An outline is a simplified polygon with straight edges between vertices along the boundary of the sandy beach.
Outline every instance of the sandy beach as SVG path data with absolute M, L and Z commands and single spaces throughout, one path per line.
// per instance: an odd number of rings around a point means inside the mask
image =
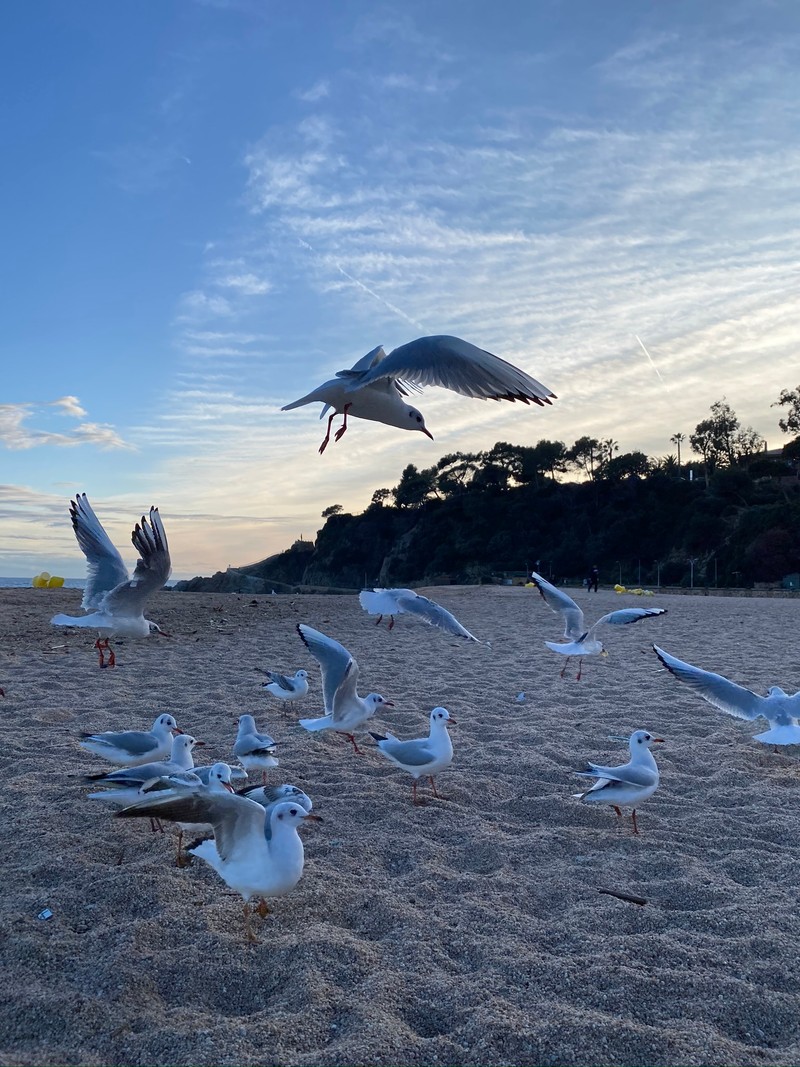
M 1 685 L 4 875 L 0 904 L 6 972 L 0 1018 L 0 1061 L 4 1064 L 620 1064 L 795 1064 L 800 1062 L 800 910 L 798 904 L 800 765 L 794 748 L 776 754 L 750 737 L 766 727 L 721 716 L 659 668 L 650 644 L 764 693 L 769 685 L 800 689 L 800 600 L 659 596 L 653 599 L 576 592 L 590 620 L 618 605 L 664 606 L 667 616 L 605 633 L 609 657 L 586 661 L 581 682 L 541 642 L 560 639 L 559 621 L 531 588 L 486 587 L 428 590 L 492 648 L 460 642 L 403 617 L 391 633 L 362 612 L 355 597 L 159 593 L 149 612 L 174 638 L 116 643 L 119 667 L 100 671 L 89 634 L 49 626 L 55 611 L 79 612 L 77 590 L 2 590 Z M 325 822 L 305 831 L 306 870 L 297 888 L 255 924 L 260 944 L 245 944 L 238 899 L 201 860 L 182 870 L 174 863 L 174 833 L 152 834 L 146 821 L 120 821 L 86 796 L 85 774 L 112 768 L 76 745 L 80 731 L 147 727 L 163 711 L 206 744 L 201 762 L 231 758 L 235 716 L 248 711 L 277 739 L 281 764 L 270 781 L 295 783 L 310 794 Z M 410 779 L 372 748 L 360 759 L 339 736 L 307 734 L 295 720 L 322 710 L 319 670 L 293 629 L 301 620 L 341 640 L 360 662 L 360 693 L 379 691 L 396 703 L 374 726 L 407 738 L 423 735 L 431 707 L 443 704 L 453 715 L 454 764 L 437 782 L 444 799 L 413 808 Z M 625 763 L 628 749 L 607 739 L 641 726 L 668 740 L 656 753 L 662 777 L 659 791 L 639 811 L 640 837 L 618 827 L 612 810 L 574 801 L 583 761 Z M 310 671 L 311 691 L 303 704 L 283 705 L 261 691 L 259 667 L 292 673 L 301 666 Z M 644 908 L 597 893 L 598 886 L 633 893 L 648 900 Z

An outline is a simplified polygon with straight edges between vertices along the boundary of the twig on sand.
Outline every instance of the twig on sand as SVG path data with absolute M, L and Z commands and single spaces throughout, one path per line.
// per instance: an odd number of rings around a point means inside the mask
M 614 897 L 623 901 L 642 906 L 648 903 L 647 899 L 634 895 L 615 891 L 598 887 L 598 893 L 608 895 Z

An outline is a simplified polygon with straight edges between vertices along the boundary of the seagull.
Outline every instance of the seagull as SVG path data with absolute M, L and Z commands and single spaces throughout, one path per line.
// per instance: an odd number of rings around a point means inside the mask
M 81 747 L 116 764 L 127 767 L 133 767 L 162 759 L 167 759 L 171 756 L 174 736 L 181 733 L 173 716 L 167 714 L 158 716 L 149 732 L 132 731 L 118 732 L 88 733 L 82 734 Z
M 318 718 L 299 720 L 299 724 L 309 731 L 317 731 L 331 729 L 345 735 L 358 755 L 363 754 L 356 744 L 354 733 L 370 718 L 380 706 L 393 707 L 393 702 L 374 692 L 362 699 L 357 694 L 358 664 L 354 658 L 339 642 L 304 624 L 297 624 L 297 632 L 309 650 L 319 663 L 322 675 L 325 715 Z
M 87 579 L 81 606 L 92 614 L 74 618 L 60 613 L 51 619 L 51 624 L 98 629 L 100 635 L 95 644 L 98 651 L 100 667 L 116 665 L 116 657 L 109 644 L 110 635 L 143 639 L 153 633 L 169 636 L 155 623 L 145 618 L 143 613 L 147 599 L 164 586 L 171 572 L 171 563 L 165 531 L 157 508 L 150 508 L 149 521 L 143 516 L 132 532 L 131 539 L 139 554 L 133 577 L 129 576 L 120 554 L 114 546 L 83 493 L 70 503 L 70 515 L 78 543 L 87 560 Z M 109 653 L 108 664 L 103 660 L 106 649 Z
M 686 683 L 715 708 L 737 718 L 751 721 L 763 716 L 769 724 L 770 729 L 753 737 L 763 744 L 781 745 L 800 744 L 800 691 L 790 696 L 779 686 L 770 687 L 766 698 L 717 674 L 700 669 L 673 657 L 657 646 L 653 645 L 655 653 L 665 668 L 681 681 Z
M 307 820 L 322 821 L 318 815 L 306 811 L 300 804 L 289 801 L 279 802 L 268 811 L 253 800 L 224 791 L 217 792 L 178 788 L 173 796 L 147 798 L 116 813 L 118 817 L 156 817 L 178 822 L 211 823 L 215 838 L 204 840 L 188 849 L 191 854 L 198 856 L 214 868 L 227 885 L 243 897 L 245 930 L 248 941 L 256 941 L 251 928 L 249 902 L 252 897 L 261 897 L 260 914 L 265 915 L 269 911 L 264 898 L 284 895 L 293 889 L 302 875 L 304 863 L 304 848 L 296 830 Z
M 308 812 L 312 811 L 313 803 L 306 793 L 290 783 L 275 787 L 257 786 L 250 786 L 236 793 L 258 803 L 263 807 L 268 808 L 281 801 L 291 801 L 298 804 Z
M 109 788 L 96 793 L 89 794 L 89 798 L 96 799 L 121 807 L 135 802 L 141 793 L 146 792 L 163 780 L 194 769 L 193 749 L 205 743 L 187 734 L 182 734 L 174 738 L 171 756 L 167 759 L 130 766 L 106 773 L 86 775 L 86 780 L 96 786 L 108 786 Z M 197 783 L 202 784 L 199 776 L 191 775 L 197 778 Z
M 300 668 L 293 676 L 289 677 L 279 673 L 268 671 L 267 674 L 270 680 L 262 684 L 262 688 L 274 696 L 284 701 L 292 701 L 304 697 L 308 691 L 308 672 Z
M 390 615 L 389 630 L 394 627 L 394 615 L 405 613 L 412 615 L 430 625 L 443 630 L 449 634 L 476 642 L 478 639 L 462 626 L 452 614 L 433 601 L 409 589 L 387 589 L 375 588 L 371 590 L 362 590 L 358 597 L 362 608 L 370 614 L 379 616 L 376 625 L 380 624 L 384 615 Z
M 595 637 L 596 630 L 603 624 L 618 625 L 632 624 L 646 618 L 664 615 L 668 609 L 660 608 L 622 608 L 604 615 L 587 630 L 583 611 L 573 599 L 533 571 L 532 581 L 551 610 L 562 616 L 565 624 L 564 636 L 567 643 L 544 642 L 548 649 L 568 657 L 560 675 L 563 679 L 571 657 L 580 656 L 577 680 L 581 678 L 582 657 L 605 654 L 602 642 Z
M 655 737 L 645 730 L 637 730 L 628 738 L 611 738 L 615 740 L 628 741 L 632 759 L 627 764 L 616 767 L 606 767 L 589 763 L 587 771 L 577 772 L 582 776 L 597 779 L 595 783 L 584 792 L 572 795 L 588 803 L 606 803 L 613 806 L 618 818 L 622 818 L 621 805 L 632 807 L 633 834 L 639 834 L 636 819 L 636 807 L 653 794 L 659 785 L 659 771 L 650 749 L 654 743 L 663 743 L 664 739 Z
M 233 772 L 231 767 L 222 761 L 201 769 L 206 772 L 202 777 L 194 774 L 190 777 L 197 777 L 197 782 L 185 782 L 190 776 L 175 776 L 162 781 L 163 787 L 171 788 L 173 796 L 185 784 L 196 791 L 209 793 L 234 792 L 231 782 Z M 214 833 L 211 823 L 177 822 L 179 831 L 176 846 L 176 866 L 185 867 L 190 861 L 182 854 L 183 835 L 187 832 L 194 832 L 198 838 Z M 162 798 L 167 793 L 161 792 Z
M 517 367 L 457 337 L 440 335 L 419 338 L 393 350 L 388 356 L 381 345 L 360 359 L 349 369 L 338 371 L 335 378 L 327 381 L 306 395 L 282 408 L 287 411 L 314 402 L 324 403 L 320 418 L 331 408 L 326 435 L 319 449 L 321 455 L 329 443 L 333 418 L 340 413 L 344 416 L 343 424 L 337 431 L 334 438 L 337 442 L 347 430 L 347 416 L 379 422 L 402 429 L 420 431 L 433 440 L 422 415 L 417 409 L 406 404 L 403 398 L 425 385 L 442 386 L 468 397 L 549 405 L 555 394 Z
M 435 707 L 430 714 L 430 732 L 427 738 L 403 741 L 391 735 L 385 736 L 369 731 L 380 750 L 391 762 L 412 775 L 413 779 L 413 803 L 418 805 L 417 792 L 417 780 L 425 775 L 429 778 L 434 797 L 442 799 L 436 791 L 434 775 L 451 764 L 453 756 L 453 750 L 447 727 L 448 723 L 455 725 L 455 721 L 444 707 Z
M 233 752 L 247 772 L 261 770 L 263 782 L 266 782 L 266 770 L 278 766 L 279 762 L 275 755 L 276 743 L 272 737 L 266 734 L 261 734 L 256 731 L 255 720 L 252 715 L 246 714 L 237 719 L 238 731 L 237 738 L 233 748 Z

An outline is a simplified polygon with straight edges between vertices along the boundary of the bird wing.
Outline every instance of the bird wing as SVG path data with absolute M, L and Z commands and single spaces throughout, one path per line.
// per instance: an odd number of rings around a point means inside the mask
M 700 696 L 719 710 L 738 718 L 751 721 L 764 714 L 766 699 L 720 675 L 697 668 L 670 655 L 657 646 L 653 645 L 657 657 L 668 671 L 695 690 Z
M 237 739 L 233 747 L 234 754 L 238 757 L 253 755 L 265 755 L 272 754 L 276 747 L 276 742 L 268 735 L 263 735 L 255 733 L 249 733 Z
M 582 776 L 620 782 L 629 785 L 639 787 L 646 787 L 653 784 L 658 778 L 658 772 L 644 765 L 628 764 L 617 767 L 606 767 L 588 763 L 588 770 L 576 773 Z
M 333 714 L 337 693 L 347 677 L 348 686 L 355 692 L 358 674 L 358 666 L 354 658 L 339 642 L 304 624 L 297 624 L 297 631 L 306 646 L 318 662 L 321 669 L 325 710 L 328 714 Z
M 397 379 L 411 384 L 440 386 L 473 398 L 531 402 L 541 405 L 549 404 L 555 396 L 550 390 L 518 368 L 494 355 L 456 337 L 442 335 L 420 338 L 399 347 L 364 371 L 347 388 L 352 391 L 385 378 Z
M 354 702 L 358 700 L 357 689 L 358 667 L 356 661 L 351 658 L 341 682 L 334 695 L 331 711 L 332 721 L 334 725 L 347 717 L 352 708 Z
M 238 844 L 242 844 L 249 838 L 263 836 L 265 813 L 264 807 L 245 797 L 233 793 L 192 790 L 177 787 L 168 795 L 147 798 L 116 813 L 118 817 L 135 817 L 148 816 L 186 823 L 210 823 L 213 827 L 217 851 L 223 862 L 230 857 Z
M 295 681 L 279 673 L 267 671 L 267 674 L 270 682 L 276 684 L 282 690 L 292 694 L 295 691 L 296 685 Z
M 590 633 L 596 631 L 598 627 L 604 624 L 619 625 L 628 625 L 649 617 L 655 617 L 666 613 L 668 609 L 658 608 L 622 608 L 606 614 L 599 619 L 590 629 Z
M 118 732 L 107 732 L 100 734 L 88 734 L 82 735 L 84 740 L 105 745 L 122 750 L 132 756 L 144 755 L 151 751 L 155 752 L 160 744 L 160 740 L 155 734 L 134 731 Z
M 411 614 L 430 625 L 440 629 L 452 635 L 474 641 L 478 641 L 451 613 L 432 600 L 408 590 L 391 591 L 397 594 L 397 603 L 400 611 Z
M 75 500 L 70 502 L 70 516 L 77 541 L 87 560 L 87 579 L 81 606 L 87 610 L 98 607 L 104 595 L 115 587 L 128 580 L 128 572 L 120 554 L 111 541 L 88 501 L 87 496 L 83 493 L 76 496 Z
M 171 573 L 171 561 L 164 527 L 157 508 L 151 507 L 148 521 L 143 515 L 141 523 L 137 523 L 131 537 L 132 542 L 139 554 L 133 577 L 114 588 L 104 598 L 103 607 L 118 615 L 137 615 L 142 612 L 144 603 L 151 594 L 164 586 Z
M 586 635 L 584 615 L 582 610 L 572 598 L 539 575 L 534 571 L 531 578 L 545 602 L 552 611 L 562 616 L 565 625 L 564 636 L 571 640 L 578 640 Z
M 423 766 L 434 759 L 434 753 L 431 748 L 429 738 L 401 741 L 393 739 L 388 739 L 379 743 L 379 748 L 385 753 L 391 756 L 401 764 L 411 767 Z

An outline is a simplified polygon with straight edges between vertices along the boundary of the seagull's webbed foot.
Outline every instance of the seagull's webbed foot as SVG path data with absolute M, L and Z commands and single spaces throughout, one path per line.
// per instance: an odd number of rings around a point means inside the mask
M 319 455 L 323 454 L 330 440 L 330 437 L 332 422 L 336 414 L 335 410 L 329 417 L 327 426 L 326 435 L 319 448 Z
M 347 418 L 349 410 L 352 406 L 352 402 L 351 402 L 344 405 L 343 413 L 344 419 L 343 424 L 337 431 L 334 438 L 337 443 L 347 430 Z

